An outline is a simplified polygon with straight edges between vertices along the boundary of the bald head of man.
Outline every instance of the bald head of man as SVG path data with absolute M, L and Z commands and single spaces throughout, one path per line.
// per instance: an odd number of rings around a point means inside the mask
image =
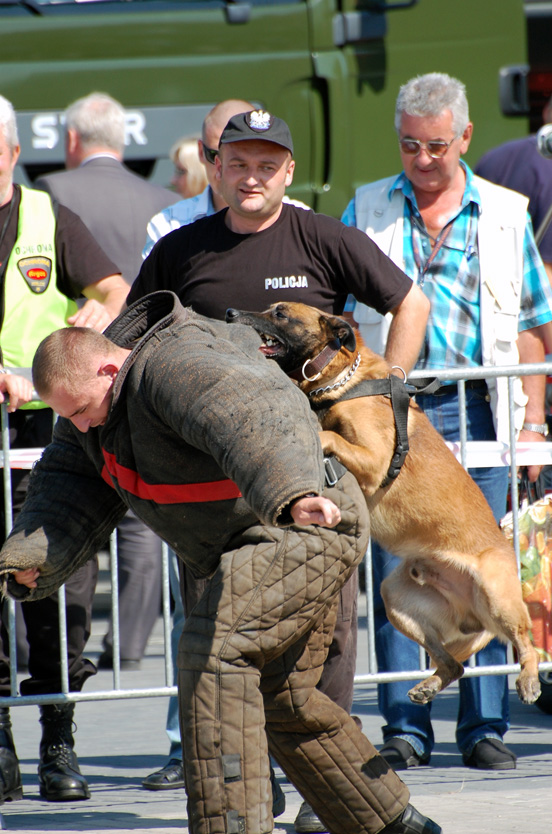
M 213 107 L 204 119 L 201 138 L 198 143 L 200 161 L 204 165 L 208 181 L 212 191 L 214 208 L 218 211 L 227 206 L 226 202 L 218 192 L 218 184 L 215 177 L 215 158 L 218 152 L 219 142 L 221 134 L 229 120 L 235 115 L 255 109 L 255 105 L 245 100 L 235 99 L 229 99 L 220 102 Z

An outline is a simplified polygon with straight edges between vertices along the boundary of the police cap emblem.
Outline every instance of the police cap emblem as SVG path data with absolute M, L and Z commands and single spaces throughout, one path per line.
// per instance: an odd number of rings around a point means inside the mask
M 263 110 L 256 110 L 246 114 L 246 122 L 252 130 L 263 132 L 269 130 L 273 123 L 273 118 L 271 114 Z

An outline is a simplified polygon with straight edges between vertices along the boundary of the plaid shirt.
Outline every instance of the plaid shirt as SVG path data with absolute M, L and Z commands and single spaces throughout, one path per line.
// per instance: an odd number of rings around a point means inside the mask
M 439 237 L 444 240 L 428 266 L 427 262 L 432 253 L 431 242 L 418 209 L 412 186 L 403 171 L 390 187 L 390 196 L 396 190 L 402 190 L 405 198 L 403 255 L 405 272 L 421 286 L 431 305 L 424 345 L 416 367 L 431 369 L 456 366 L 481 366 L 479 255 L 477 249 L 477 222 L 481 207 L 480 197 L 470 168 L 462 162 L 466 175 L 466 186 L 460 210 Z M 534 240 L 531 221 L 528 214 L 524 238 L 524 274 L 519 322 L 519 331 L 530 329 L 552 320 L 552 293 L 548 279 Z M 353 199 L 341 219 L 348 225 L 357 225 Z

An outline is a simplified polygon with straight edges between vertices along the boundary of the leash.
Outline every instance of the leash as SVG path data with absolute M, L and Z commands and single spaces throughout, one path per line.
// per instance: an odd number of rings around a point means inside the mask
M 387 474 L 379 487 L 382 488 L 388 485 L 398 476 L 409 450 L 408 431 L 408 412 L 411 396 L 422 393 L 431 395 L 440 385 L 440 380 L 436 378 L 422 378 L 408 383 L 391 373 L 386 379 L 363 380 L 336 399 L 332 399 L 330 403 L 322 401 L 317 403 L 311 403 L 311 407 L 315 410 L 319 410 L 347 400 L 368 396 L 383 395 L 391 399 L 396 435 L 396 441 L 393 456 Z

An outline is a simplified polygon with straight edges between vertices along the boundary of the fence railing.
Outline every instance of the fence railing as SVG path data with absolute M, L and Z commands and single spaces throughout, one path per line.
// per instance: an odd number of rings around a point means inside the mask
M 517 377 L 540 374 L 552 377 L 552 361 L 538 364 L 509 366 L 497 368 L 451 369 L 431 372 L 437 379 L 458 382 L 460 426 L 460 441 L 447 444 L 465 468 L 484 466 L 508 466 L 510 470 L 511 499 L 513 514 L 514 545 L 519 566 L 519 530 L 517 509 L 519 501 L 516 472 L 518 467 L 535 464 L 552 465 L 552 442 L 517 443 L 513 420 L 513 384 Z M 163 677 L 158 686 L 145 688 L 122 686 L 120 668 L 117 549 L 116 532 L 111 536 L 109 548 L 110 559 L 113 660 L 113 688 L 101 691 L 87 692 L 70 692 L 68 666 L 64 587 L 58 589 L 60 615 L 59 620 L 61 655 L 61 689 L 58 694 L 23 696 L 18 693 L 17 670 L 17 654 L 14 601 L 8 600 L 11 668 L 10 696 L 0 698 L 0 707 L 17 705 L 143 698 L 175 695 L 177 690 L 173 683 L 173 667 L 171 653 L 171 606 L 169 576 L 169 553 L 165 543 L 162 549 L 162 611 L 164 642 L 165 647 Z M 472 379 L 486 379 L 507 376 L 509 396 L 510 438 L 508 444 L 491 441 L 467 441 L 465 382 Z M 420 648 L 420 669 L 406 672 L 379 672 L 377 668 L 373 621 L 373 597 L 372 574 L 369 548 L 365 561 L 367 633 L 368 637 L 368 673 L 355 676 L 355 684 L 361 685 L 403 680 L 416 680 L 426 677 L 428 668 L 424 651 Z M 1 409 L 3 482 L 7 529 L 11 527 L 12 510 L 10 468 L 30 469 L 41 453 L 41 449 L 10 450 L 7 412 L 4 404 Z M 464 676 L 516 674 L 520 667 L 514 660 L 510 650 L 507 664 L 497 666 L 476 666 L 472 657 Z M 540 664 L 541 672 L 552 672 L 552 662 Z M 427 372 L 412 372 L 410 379 L 427 377 Z
M 516 442 L 516 431 L 514 425 L 514 404 L 513 387 L 516 378 L 532 375 L 545 375 L 549 377 L 552 373 L 552 362 L 534 364 L 466 369 L 462 368 L 432 371 L 431 375 L 443 380 L 458 382 L 458 400 L 460 423 L 460 438 L 458 443 L 446 443 L 465 469 L 492 466 L 508 466 L 510 471 L 510 490 L 513 520 L 513 540 L 519 572 L 520 562 L 519 539 L 519 499 L 517 475 L 518 467 L 533 465 L 552 465 L 552 442 Z M 494 441 L 467 441 L 465 381 L 476 379 L 489 379 L 507 376 L 509 400 L 509 443 Z M 365 559 L 366 582 L 366 599 L 368 646 L 368 674 L 355 676 L 355 684 L 383 683 L 402 680 L 421 680 L 427 676 L 429 667 L 424 650 L 420 646 L 420 669 L 398 672 L 378 672 L 375 645 L 374 630 L 373 590 L 370 551 Z M 476 666 L 474 655 L 470 659 L 464 673 L 464 677 L 519 673 L 520 667 L 513 659 L 513 652 L 510 644 L 507 664 L 488 666 Z M 428 377 L 428 371 L 412 371 L 409 380 Z M 541 672 L 552 672 L 552 662 L 541 662 L 538 667 Z

